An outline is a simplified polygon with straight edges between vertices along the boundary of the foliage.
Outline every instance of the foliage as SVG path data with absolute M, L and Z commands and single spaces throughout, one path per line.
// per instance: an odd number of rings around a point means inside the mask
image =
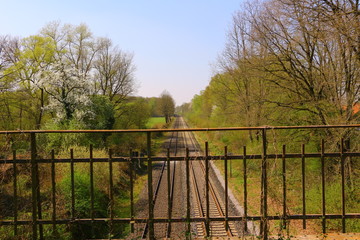
M 140 97 L 136 98 L 132 98 L 131 100 L 126 102 L 122 107 L 121 113 L 117 111 L 116 115 L 118 116 L 118 120 L 115 125 L 115 128 L 120 129 L 141 128 L 145 128 L 146 123 L 148 120 L 150 116 L 150 111 L 149 106 L 145 99 L 144 99 Z
M 90 177 L 88 174 L 81 172 L 75 172 L 74 176 L 75 182 L 74 187 L 74 191 L 76 198 L 75 204 L 76 218 L 90 218 L 91 207 L 89 199 L 90 199 L 90 189 L 89 185 L 90 181 Z M 96 238 L 103 237 L 102 233 L 107 231 L 107 225 L 101 224 L 82 224 L 74 228 L 70 229 L 72 235 L 77 239 Z M 108 201 L 106 195 L 94 186 L 94 216 L 99 217 L 107 217 L 107 205 Z M 69 213 L 71 210 L 71 176 L 67 175 L 63 179 L 59 185 L 61 191 L 66 200 L 65 205 Z
M 132 61 L 132 55 L 122 51 L 117 46 L 113 46 L 110 39 L 94 37 L 89 28 L 84 23 L 77 26 L 52 22 L 47 25 L 36 35 L 20 39 L 5 37 L 0 37 L 0 99 L 5 99 L 0 106 L 2 114 L 0 121 L 0 126 L 7 130 L 12 129 L 38 129 L 43 128 L 54 120 L 65 125 L 70 121 L 78 121 L 80 125 L 87 121 L 84 127 L 92 129 L 96 128 L 109 129 L 113 126 L 114 119 L 108 115 L 113 114 L 115 108 L 119 114 L 122 110 L 122 104 L 135 91 L 134 76 L 135 68 Z M 110 112 L 100 111 L 99 105 L 101 101 L 97 99 L 96 95 L 104 95 L 104 106 Z M 98 127 L 95 121 L 101 119 L 100 114 L 105 114 Z
M 89 116 L 83 120 L 88 130 L 89 129 L 112 129 L 115 122 L 115 111 L 114 106 L 110 100 L 106 96 L 98 95 L 92 95 L 94 96 L 90 96 L 91 104 L 89 107 L 89 110 L 92 114 L 92 116 Z

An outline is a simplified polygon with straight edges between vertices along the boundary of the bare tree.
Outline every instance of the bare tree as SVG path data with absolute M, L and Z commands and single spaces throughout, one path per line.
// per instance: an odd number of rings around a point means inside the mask
M 276 87 L 288 93 L 289 99 L 272 100 L 268 99 L 279 106 L 309 113 L 317 119 L 314 123 L 328 124 L 341 121 L 347 123 L 353 121 L 352 106 L 358 101 L 359 91 L 359 62 L 353 49 L 353 44 L 348 44 L 347 39 L 337 26 L 339 22 L 338 15 L 333 14 L 316 1 L 306 1 L 275 0 L 264 3 L 258 11 L 249 14 L 249 20 L 252 31 L 248 33 L 252 40 L 261 45 L 267 52 L 268 57 L 263 63 L 263 69 L 273 77 L 267 79 Z M 338 5 L 342 2 L 341 6 L 347 5 L 347 1 L 336 1 Z M 356 32 L 359 28 L 350 28 Z M 324 1 L 327 6 L 329 1 Z M 338 117 L 334 117 L 335 112 Z
M 6 70 L 12 65 L 18 61 L 18 54 L 17 54 L 20 48 L 20 41 L 18 38 L 7 36 L 0 36 L 0 76 L 1 84 L 3 85 L 2 89 L 4 86 L 5 82 L 9 83 L 4 78 L 11 74 L 11 72 L 7 71 Z
M 264 116 L 264 97 L 269 94 L 268 88 L 265 81 L 262 80 L 266 73 L 258 69 L 259 62 L 265 57 L 259 55 L 263 47 L 252 39 L 252 26 L 250 21 L 248 12 L 237 12 L 233 17 L 233 21 L 231 26 L 228 31 L 227 37 L 228 37 L 224 52 L 220 56 L 218 60 L 219 74 L 213 77 L 212 82 L 212 95 L 217 96 L 213 98 L 216 106 L 221 108 L 224 113 L 228 113 L 228 117 L 232 117 L 237 120 L 240 124 L 248 126 L 258 126 L 266 119 Z M 254 139 L 250 130 L 249 135 L 250 139 Z M 244 121 L 239 122 L 240 118 Z
M 129 95 L 134 92 L 134 87 L 135 82 L 134 77 L 135 66 L 133 64 L 133 55 L 122 51 L 112 44 L 111 39 L 104 38 L 99 41 L 99 44 L 101 47 L 96 56 L 96 60 L 94 62 L 95 73 L 94 75 L 96 91 L 103 95 L 109 96 L 109 98 L 115 105 L 118 108 Z

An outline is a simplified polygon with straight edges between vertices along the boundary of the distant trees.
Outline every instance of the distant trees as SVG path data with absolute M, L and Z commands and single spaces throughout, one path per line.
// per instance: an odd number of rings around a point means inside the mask
M 171 95 L 166 91 L 165 91 L 160 95 L 159 102 L 159 107 L 160 111 L 163 115 L 165 118 L 166 123 L 169 123 L 171 120 L 171 116 L 173 116 L 175 112 L 175 102 Z

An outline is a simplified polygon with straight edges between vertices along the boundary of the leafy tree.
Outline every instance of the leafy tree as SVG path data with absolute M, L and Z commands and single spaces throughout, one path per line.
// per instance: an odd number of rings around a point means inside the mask
M 145 128 L 146 124 L 147 123 L 151 113 L 150 111 L 150 107 L 148 103 L 145 99 L 141 98 L 137 97 L 139 98 L 132 98 L 127 101 L 126 105 L 124 105 L 121 111 L 121 114 L 117 121 L 116 128 L 124 129 L 133 128 Z
M 28 99 L 27 106 L 25 109 L 34 120 L 36 128 L 40 128 L 44 113 L 44 109 L 46 98 L 41 84 L 42 78 L 42 72 L 49 68 L 53 62 L 56 49 L 52 39 L 35 35 L 23 39 L 21 42 L 21 48 L 18 49 L 17 53 L 18 57 L 16 62 L 15 62 L 4 71 L 6 76 L 8 75 L 12 82 L 14 88 L 19 92 L 23 93 Z

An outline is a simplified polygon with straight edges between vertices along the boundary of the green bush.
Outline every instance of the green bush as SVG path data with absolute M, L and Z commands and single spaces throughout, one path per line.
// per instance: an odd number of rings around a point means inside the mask
M 88 174 L 81 172 L 74 172 L 74 182 L 75 204 L 75 218 L 90 218 L 91 208 L 91 203 L 90 198 L 91 194 L 90 187 L 90 177 Z M 97 238 L 101 238 L 106 237 L 108 232 L 108 228 L 107 224 L 80 224 L 69 229 L 69 230 L 75 239 Z M 94 216 L 98 218 L 107 217 L 107 213 L 108 201 L 106 194 L 102 192 L 94 186 Z M 71 211 L 71 174 L 65 176 L 59 186 L 60 190 L 63 195 L 65 199 L 65 207 L 69 215 Z

